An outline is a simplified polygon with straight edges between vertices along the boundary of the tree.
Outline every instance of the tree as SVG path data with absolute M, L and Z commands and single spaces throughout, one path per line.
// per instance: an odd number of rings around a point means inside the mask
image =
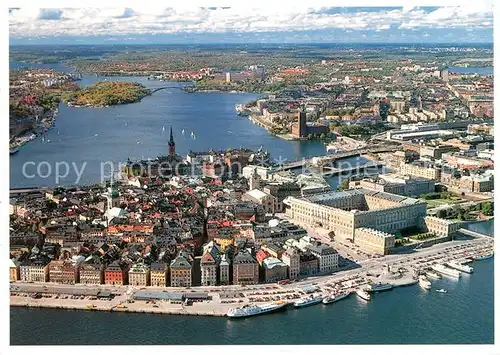
M 337 187 L 337 191 L 341 191 L 345 190 L 349 188 L 349 179 L 347 178 L 343 180 Z

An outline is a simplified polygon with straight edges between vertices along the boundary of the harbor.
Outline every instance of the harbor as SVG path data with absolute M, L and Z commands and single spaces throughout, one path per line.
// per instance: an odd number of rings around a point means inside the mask
M 236 309 L 252 307 L 267 307 L 271 304 L 294 304 L 296 309 L 321 304 L 324 299 L 332 295 L 357 293 L 360 298 L 363 291 L 371 295 L 367 298 L 375 303 L 381 291 L 390 291 L 394 288 L 419 284 L 419 276 L 432 270 L 436 271 L 435 265 L 463 265 L 464 261 L 480 260 L 493 255 L 493 238 L 484 237 L 467 240 L 458 240 L 447 242 L 409 254 L 391 255 L 378 259 L 371 259 L 361 263 L 361 268 L 342 270 L 330 275 L 310 277 L 304 280 L 282 284 L 263 284 L 243 286 L 203 286 L 188 288 L 168 288 L 98 285 L 65 285 L 46 283 L 27 283 L 15 282 L 11 283 L 11 306 L 93 311 L 147 313 L 170 315 L 215 316 L 225 317 Z M 460 271 L 446 267 L 437 267 L 439 274 L 445 273 L 444 278 Z

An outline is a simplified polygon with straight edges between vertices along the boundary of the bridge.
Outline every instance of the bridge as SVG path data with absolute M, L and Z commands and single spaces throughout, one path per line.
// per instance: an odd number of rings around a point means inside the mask
M 354 156 L 363 155 L 363 154 L 372 153 L 393 152 L 399 150 L 401 146 L 393 145 L 374 145 L 358 149 L 340 152 L 334 154 L 330 154 L 318 157 L 314 157 L 309 159 L 302 159 L 297 161 L 293 161 L 279 166 L 273 169 L 274 172 L 293 169 L 307 166 L 311 166 L 323 167 L 336 161 Z
M 169 89 L 178 89 L 183 90 L 184 88 L 189 86 L 190 85 L 185 85 L 183 86 L 165 86 L 157 88 L 149 88 L 150 92 L 151 90 L 150 94 L 152 94 L 159 91 Z

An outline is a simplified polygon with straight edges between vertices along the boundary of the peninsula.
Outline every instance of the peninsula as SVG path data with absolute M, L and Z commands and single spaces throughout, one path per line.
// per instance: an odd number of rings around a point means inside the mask
M 65 103 L 69 106 L 82 107 L 80 106 L 91 107 L 101 107 L 138 102 L 144 97 L 151 94 L 151 91 L 143 85 L 135 82 L 128 82 L 106 81 L 104 82 L 99 82 L 88 87 L 75 91 L 65 93 L 62 98 Z

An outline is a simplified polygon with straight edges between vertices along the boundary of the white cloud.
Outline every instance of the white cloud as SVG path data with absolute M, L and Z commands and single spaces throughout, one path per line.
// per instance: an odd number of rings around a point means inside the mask
M 441 7 L 430 13 L 418 8 L 407 7 L 389 10 L 352 12 L 353 11 L 328 11 L 324 8 L 312 8 L 293 6 L 282 7 L 278 10 L 272 6 L 261 8 L 246 8 L 240 3 L 237 7 L 213 9 L 179 5 L 175 8 L 163 8 L 146 5 L 129 8 L 115 8 L 99 9 L 95 8 L 29 9 L 13 9 L 9 15 L 9 28 L 11 37 L 54 36 L 58 35 L 77 36 L 107 35 L 111 36 L 189 32 L 195 33 L 212 32 L 253 32 L 294 31 L 324 29 L 369 30 L 380 31 L 392 28 L 407 29 L 430 28 L 492 28 L 492 7 L 480 1 L 477 7 Z

